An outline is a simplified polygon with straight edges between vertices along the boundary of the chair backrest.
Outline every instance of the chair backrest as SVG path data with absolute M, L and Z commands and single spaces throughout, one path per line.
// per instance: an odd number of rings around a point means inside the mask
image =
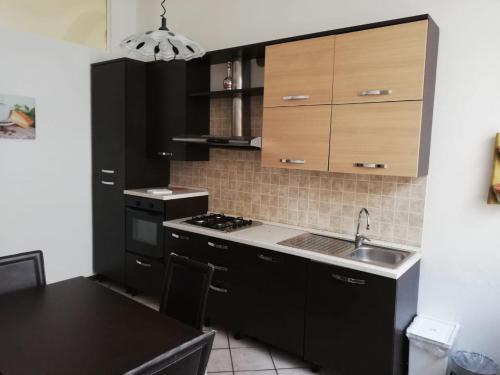
M 125 375 L 204 375 L 206 370 L 214 339 L 215 335 L 215 331 L 211 331 L 201 335 L 190 341 L 161 355 L 146 363 L 136 368 L 125 373 Z
M 160 312 L 195 328 L 200 329 L 203 327 L 206 303 L 211 282 L 214 270 L 213 266 L 203 263 L 191 260 L 185 257 L 179 256 L 172 253 L 169 258 L 166 270 L 166 274 L 160 306 Z
M 38 287 L 46 285 L 43 256 L 42 251 L 32 251 L 28 252 L 0 257 L 0 294 L 2 294 L 29 288 Z

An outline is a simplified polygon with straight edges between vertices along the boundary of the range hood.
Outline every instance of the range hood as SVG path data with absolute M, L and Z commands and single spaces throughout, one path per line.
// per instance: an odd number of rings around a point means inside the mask
M 199 144 L 205 144 L 209 146 L 216 147 L 228 147 L 249 148 L 260 149 L 262 142 L 262 137 L 253 137 L 235 136 L 227 137 L 207 135 L 180 135 L 172 138 L 173 141 L 179 142 Z
M 250 105 L 250 97 L 243 94 L 240 89 L 249 84 L 250 68 L 249 63 L 242 61 L 242 58 L 237 58 L 232 61 L 233 73 L 233 88 L 240 91 L 232 93 L 232 109 L 231 136 L 201 135 L 180 135 L 172 137 L 172 141 L 196 144 L 204 144 L 214 147 L 261 149 L 262 141 L 262 137 L 250 137 L 251 120 Z M 246 79 L 245 86 L 243 82 L 244 75 Z

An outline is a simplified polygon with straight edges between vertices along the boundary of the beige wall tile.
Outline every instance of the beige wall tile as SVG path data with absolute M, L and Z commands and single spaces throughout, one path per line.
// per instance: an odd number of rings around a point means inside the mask
M 171 162 L 171 184 L 204 188 L 210 190 L 209 209 L 229 214 L 249 216 L 261 220 L 268 220 L 352 235 L 355 231 L 358 213 L 362 207 L 368 207 L 372 221 L 371 230 L 366 233 L 371 238 L 398 243 L 418 246 L 421 242 L 427 178 L 416 178 L 320 172 L 274 168 L 263 168 L 260 164 L 260 152 L 245 150 L 211 149 L 209 162 Z M 221 98 L 211 100 L 211 135 L 230 135 L 231 99 Z M 262 97 L 252 97 L 251 104 L 252 115 L 251 130 L 253 135 L 260 136 L 262 128 Z

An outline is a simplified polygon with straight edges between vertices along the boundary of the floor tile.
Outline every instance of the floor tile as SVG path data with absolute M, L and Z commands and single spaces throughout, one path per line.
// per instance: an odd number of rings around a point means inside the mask
M 263 344 L 255 340 L 248 338 L 242 338 L 238 340 L 235 339 L 233 334 L 229 334 L 229 342 L 230 348 L 265 348 L 267 347 Z
M 231 353 L 233 365 L 235 371 L 269 370 L 274 370 L 274 365 L 271 358 L 269 351 L 265 348 L 237 348 L 235 349 L 231 349 Z
M 234 375 L 277 375 L 277 374 L 276 370 L 261 370 L 259 371 L 239 371 L 234 373 Z
M 213 349 L 228 349 L 229 347 L 228 337 L 226 332 L 224 330 L 215 328 L 216 334 L 215 336 L 213 345 Z
M 222 372 L 227 371 L 232 372 L 231 356 L 229 350 L 230 349 L 214 349 L 211 353 L 209 361 L 207 368 L 207 372 Z
M 288 353 L 272 349 L 271 352 L 272 358 L 276 369 L 281 369 L 302 368 L 306 368 L 311 367 L 299 358 Z

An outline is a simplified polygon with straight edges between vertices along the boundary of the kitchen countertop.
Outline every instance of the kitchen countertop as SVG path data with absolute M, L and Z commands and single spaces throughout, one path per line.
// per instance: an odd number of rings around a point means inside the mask
M 297 256 L 325 263 L 339 266 L 370 273 L 394 279 L 398 279 L 402 275 L 421 259 L 421 254 L 418 248 L 393 244 L 380 241 L 373 240 L 371 244 L 388 248 L 403 250 L 413 253 L 398 268 L 391 268 L 379 266 L 308 250 L 304 250 L 278 244 L 280 242 L 305 233 L 312 233 L 337 238 L 349 240 L 354 240 L 350 237 L 330 232 L 292 226 L 285 224 L 259 221 L 264 224 L 243 229 L 233 232 L 224 232 L 197 226 L 191 224 L 183 223 L 187 218 L 165 221 L 164 226 L 171 228 L 182 230 L 249 245 Z
M 124 194 L 129 195 L 147 198 L 153 199 L 164 200 L 164 201 L 169 200 L 188 198 L 195 197 L 204 196 L 208 196 L 209 194 L 207 190 L 186 188 L 180 187 L 175 187 L 171 186 L 167 189 L 172 190 L 172 194 L 155 194 L 149 193 L 146 191 L 153 188 L 134 189 L 128 190 L 124 190 Z

